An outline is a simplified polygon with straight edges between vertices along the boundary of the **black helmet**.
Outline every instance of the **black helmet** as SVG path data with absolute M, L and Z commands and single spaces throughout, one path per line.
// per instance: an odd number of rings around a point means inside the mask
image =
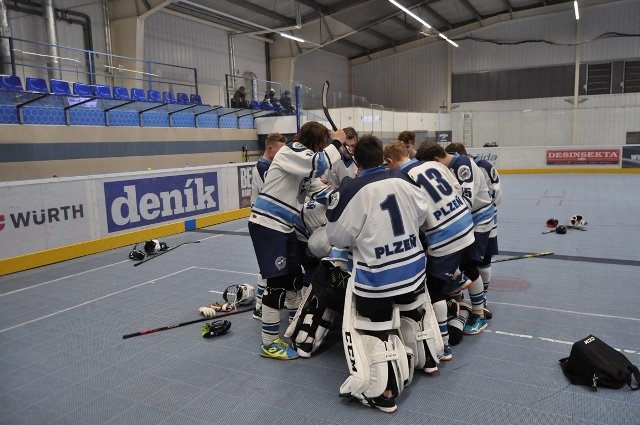
M 563 225 L 558 225 L 555 230 L 557 234 L 566 234 L 567 232 L 567 227 Z

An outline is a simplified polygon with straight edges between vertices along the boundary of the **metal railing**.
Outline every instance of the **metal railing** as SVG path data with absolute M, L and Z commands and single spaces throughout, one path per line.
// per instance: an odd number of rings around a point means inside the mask
M 2 58 L 2 69 L 10 69 L 12 74 L 21 76 L 23 80 L 28 76 L 49 79 L 50 71 L 55 70 L 60 71 L 61 79 L 92 84 L 102 84 L 170 91 L 183 91 L 193 94 L 198 94 L 198 77 L 196 68 L 176 65 L 153 61 L 109 54 L 89 50 L 57 45 L 59 55 L 54 58 L 47 52 L 51 44 L 11 37 L 0 36 L 0 43 L 8 43 L 10 58 Z M 58 59 L 59 67 L 52 67 L 49 63 L 49 59 Z

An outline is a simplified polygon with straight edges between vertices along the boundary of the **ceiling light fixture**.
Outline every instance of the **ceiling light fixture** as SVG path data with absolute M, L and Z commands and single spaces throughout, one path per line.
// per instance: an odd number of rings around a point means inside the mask
M 453 45 L 455 47 L 459 47 L 458 44 L 448 38 L 448 37 L 441 33 L 439 33 L 439 36 L 449 43 Z
M 412 17 L 423 25 L 430 29 L 432 28 L 432 26 L 415 14 L 401 4 L 394 0 L 389 0 L 389 2 L 396 6 L 404 12 Z M 439 36 L 446 41 L 456 47 L 459 47 L 458 44 L 451 40 L 443 34 L 438 32 Z M 424 31 L 419 31 L 420 34 L 427 35 Z
M 423 20 L 418 16 L 402 5 L 396 1 L 394 0 L 389 0 L 389 2 L 393 4 L 397 7 L 404 11 L 407 14 L 411 16 L 422 24 L 426 26 L 428 28 L 432 28 L 428 23 Z
M 576 0 L 574 0 L 574 7 L 576 21 L 577 19 L 578 21 L 580 17 L 579 12 L 578 1 Z
M 279 35 L 286 38 L 297 41 L 298 42 L 306 42 L 304 39 L 288 34 L 280 32 Z

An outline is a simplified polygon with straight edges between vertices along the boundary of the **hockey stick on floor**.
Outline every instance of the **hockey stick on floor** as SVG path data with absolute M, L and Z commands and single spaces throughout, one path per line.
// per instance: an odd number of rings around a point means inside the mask
M 555 253 L 553 252 L 541 252 L 539 253 L 534 253 L 511 257 L 499 259 L 494 259 L 490 262 L 495 263 L 509 261 L 523 259 L 539 257 L 552 255 Z
M 200 243 L 199 239 L 196 241 L 191 241 L 185 242 L 168 249 L 164 251 L 162 251 L 157 254 L 147 256 L 146 258 L 138 262 L 134 263 L 134 267 L 138 266 L 151 260 L 158 257 L 163 255 L 184 245 L 194 243 Z
M 214 317 L 205 317 L 193 320 L 150 329 L 141 330 L 141 331 L 123 335 L 122 339 L 126 339 L 138 336 L 184 326 L 196 323 L 228 316 L 232 315 L 252 311 L 254 310 L 254 305 L 243 308 L 238 308 L 230 311 L 221 313 L 216 313 Z

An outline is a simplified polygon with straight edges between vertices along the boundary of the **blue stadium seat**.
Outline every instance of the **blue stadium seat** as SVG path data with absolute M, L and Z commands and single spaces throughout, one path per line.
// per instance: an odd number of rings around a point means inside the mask
M 75 95 L 85 97 L 93 97 L 91 86 L 85 83 L 75 82 L 73 84 L 73 91 Z
M 132 88 L 131 91 L 131 96 L 132 100 L 139 101 L 147 101 L 146 93 L 145 93 L 144 89 L 138 88 Z M 115 94 L 114 92 L 114 96 L 115 98 Z
M 118 86 L 114 86 L 113 89 L 113 98 L 117 100 L 130 100 L 128 89 L 125 87 Z M 144 96 L 144 91 L 140 90 L 142 91 L 142 95 Z M 136 100 L 138 99 L 133 99 Z
M 190 104 L 189 95 L 185 93 L 178 93 L 177 96 L 177 103 L 183 105 L 188 105 Z
M 108 85 L 96 84 L 93 88 L 93 93 L 97 98 L 110 99 L 112 98 L 111 91 Z
M 14 75 L 2 75 L 0 78 L 0 90 L 9 91 L 19 92 L 23 91 L 22 83 L 19 77 Z
M 174 104 L 176 103 L 176 98 L 174 93 L 169 91 L 170 92 L 165 91 L 163 92 L 162 93 L 162 98 L 165 103 L 169 103 Z
M 200 95 L 195 94 L 191 94 L 190 99 L 191 104 L 198 105 L 202 105 L 202 100 Z
M 46 80 L 41 78 L 27 77 L 26 80 L 26 90 L 30 92 L 44 94 L 49 94 L 49 91 Z
M 148 101 L 153 102 L 159 103 L 162 102 L 162 98 L 160 92 L 156 90 L 148 90 Z
M 52 93 L 58 95 L 71 95 L 71 90 L 68 82 L 64 80 L 60 80 L 52 79 L 51 81 L 50 79 L 51 91 Z

